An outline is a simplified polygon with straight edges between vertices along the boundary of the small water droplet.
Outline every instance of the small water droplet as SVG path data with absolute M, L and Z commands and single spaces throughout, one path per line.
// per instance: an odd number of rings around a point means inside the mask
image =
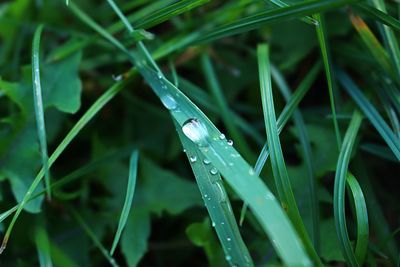
M 215 227 L 216 225 L 216 223 L 214 222 L 212 222 L 212 227 Z
M 227 261 L 231 261 L 232 257 L 230 255 L 226 255 L 226 257 L 225 257 Z
M 224 225 L 226 223 L 222 222 L 221 221 L 221 225 Z
M 230 147 L 231 146 L 233 145 L 233 140 L 228 140 L 227 143 Z
M 225 136 L 222 132 L 219 136 L 220 140 L 224 140 L 225 138 Z
M 250 168 L 249 171 L 249 175 L 253 176 L 255 173 L 254 169 L 252 168 Z
M 210 171 L 210 172 L 212 175 L 216 175 L 218 172 L 218 171 L 214 166 Z
M 165 107 L 169 110 L 173 110 L 177 108 L 177 103 L 175 99 L 169 94 L 166 94 L 161 97 L 161 101 Z
M 185 154 L 187 150 L 185 149 L 183 149 L 183 151 Z
M 204 159 L 203 162 L 205 165 L 208 165 L 212 162 L 210 160 L 206 159 Z
M 160 71 L 158 74 L 157 72 L 157 77 L 160 79 L 164 78 L 163 77 L 163 75 Z
M 207 146 L 208 144 L 208 139 L 209 135 L 207 129 L 201 122 L 194 118 L 192 118 L 188 120 L 183 124 L 182 129 L 183 133 L 193 142 L 199 145 L 200 146 Z
M 232 167 L 233 166 L 235 165 L 231 162 L 229 162 L 228 165 Z
M 114 75 L 113 73 L 112 78 L 114 81 L 121 81 L 123 77 L 121 74 L 117 75 Z
M 231 240 L 230 236 L 229 238 L 228 236 L 227 241 L 230 242 Z
M 197 157 L 195 156 L 191 156 L 190 158 L 190 162 L 193 163 L 195 163 L 197 161 Z

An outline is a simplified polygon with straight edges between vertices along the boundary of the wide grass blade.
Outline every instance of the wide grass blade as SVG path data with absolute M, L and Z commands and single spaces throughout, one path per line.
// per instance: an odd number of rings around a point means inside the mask
M 221 177 L 216 168 L 212 165 L 210 160 L 206 158 L 188 138 L 184 134 L 180 126 L 174 121 L 180 139 L 185 150 L 201 194 L 215 230 L 219 239 L 228 262 L 232 266 L 254 266 L 247 248 L 241 237 L 230 203 L 229 198 L 225 190 Z
M 355 111 L 345 136 L 343 144 L 339 156 L 336 171 L 334 189 L 334 216 L 337 234 L 339 239 L 340 247 L 348 265 L 353 267 L 357 266 L 361 266 L 365 258 L 368 245 L 368 219 L 364 197 L 362 191 L 354 177 L 348 171 L 348 167 L 355 140 L 362 121 L 362 115 L 357 111 Z M 345 189 L 346 181 L 349 187 L 354 200 L 357 220 L 357 236 L 356 253 L 354 253 L 349 237 L 347 227 L 345 209 Z
M 306 166 L 307 172 L 307 180 L 304 184 L 308 184 L 309 190 L 309 201 L 311 209 L 311 229 L 312 229 L 310 234 L 314 245 L 318 253 L 320 233 L 319 226 L 319 212 L 317 192 L 317 187 L 316 178 L 314 174 L 313 158 L 311 148 L 311 146 L 305 123 L 302 115 L 299 109 L 296 109 L 293 114 L 293 120 L 298 131 L 299 138 L 300 144 L 304 154 L 303 159 Z M 281 93 L 284 97 L 288 103 L 292 97 L 291 95 L 291 91 L 282 74 L 273 66 L 271 66 L 271 74 Z
M 47 233 L 45 229 L 42 225 L 35 227 L 35 231 L 34 236 L 37 249 L 39 258 L 39 261 L 40 267 L 52 267 L 53 265 L 50 254 L 50 246 L 49 239 Z
M 386 123 L 374 107 L 368 100 L 358 87 L 351 79 L 347 74 L 340 70 L 338 73 L 339 80 L 344 88 L 349 94 L 357 104 L 364 114 L 379 133 L 389 147 L 393 152 L 397 159 L 400 160 L 400 140 L 394 133 Z
M 132 204 L 133 200 L 136 182 L 137 177 L 138 155 L 138 150 L 134 150 L 131 155 L 129 167 L 129 173 L 127 189 L 126 197 L 120 217 L 117 230 L 114 239 L 111 250 L 110 251 L 110 255 L 113 255 L 118 244 L 119 240 L 128 218 Z
M 323 265 L 311 242 L 299 212 L 291 186 L 284 160 L 277 127 L 272 90 L 269 57 L 269 46 L 265 45 L 259 45 L 257 49 L 259 72 L 261 96 L 263 109 L 265 126 L 267 135 L 268 145 L 271 155 L 271 164 L 277 190 L 282 207 L 286 210 L 288 215 L 299 235 L 308 253 L 316 265 L 321 266 Z
M 329 0 L 313 0 L 294 4 L 290 6 L 275 9 L 262 12 L 240 19 L 237 21 L 216 28 L 205 32 L 196 42 L 206 42 L 217 39 L 257 29 L 267 24 L 303 17 L 307 15 L 315 14 L 356 2 L 358 0 L 339 0 L 335 1 Z
M 339 151 L 341 144 L 341 136 L 336 113 L 336 108 L 334 96 L 335 91 L 336 87 L 334 72 L 332 65 L 332 59 L 328 42 L 328 37 L 326 28 L 325 23 L 324 15 L 320 14 L 315 14 L 314 17 L 318 23 L 316 27 L 317 34 L 320 48 L 322 55 L 328 87 L 330 103 L 333 123 L 335 131 L 337 145 Z
M 51 198 L 50 182 L 49 163 L 47 145 L 46 130 L 44 116 L 44 108 L 43 104 L 41 84 L 40 77 L 40 44 L 41 34 L 43 30 L 44 25 L 39 25 L 35 32 L 33 41 L 32 50 L 32 72 L 33 86 L 34 106 L 36 122 L 41 153 L 42 162 L 43 168 L 45 171 L 45 185 L 47 189 L 47 195 L 50 200 Z

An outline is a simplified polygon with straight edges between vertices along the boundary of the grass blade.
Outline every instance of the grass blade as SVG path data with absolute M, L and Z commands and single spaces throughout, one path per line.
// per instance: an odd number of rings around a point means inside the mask
M 316 265 L 321 266 L 323 265 L 310 240 L 299 212 L 291 186 L 284 160 L 279 138 L 275 114 L 272 90 L 269 57 L 269 47 L 266 45 L 259 45 L 257 50 L 259 69 L 260 86 L 265 125 L 267 134 L 268 146 L 270 148 L 271 156 L 271 164 L 276 186 L 282 207 L 287 211 L 288 216 L 292 222 L 300 237 L 308 253 Z
M 334 72 L 332 66 L 332 60 L 329 46 L 327 40 L 327 34 L 324 17 L 322 14 L 315 14 L 314 17 L 318 23 L 316 28 L 319 44 L 321 51 L 324 64 L 326 77 L 327 81 L 331 108 L 332 114 L 332 118 L 334 126 L 336 138 L 338 149 L 340 149 L 341 145 L 341 136 L 339 127 L 336 113 L 336 109 L 334 95 L 336 87 L 335 84 L 335 79 Z
M 358 3 L 355 7 L 363 13 L 376 20 L 398 31 L 400 31 L 400 21 L 375 8 L 363 3 Z
M 228 196 L 226 192 L 220 175 L 210 162 L 184 134 L 180 126 L 175 123 L 176 128 L 183 146 L 186 150 L 186 153 L 197 182 L 201 194 L 210 217 L 223 249 L 228 263 L 232 266 L 254 266 L 247 248 L 240 234 L 231 206 Z
M 46 129 L 45 125 L 44 114 L 44 109 L 43 105 L 41 85 L 40 78 L 40 43 L 41 35 L 44 26 L 40 25 L 36 30 L 34 36 L 32 48 L 32 70 L 33 86 L 34 106 L 38 136 L 40 146 L 42 161 L 43 168 L 45 171 L 45 185 L 48 190 L 47 193 L 48 198 L 51 199 L 50 180 L 49 165 L 48 160 L 49 162 L 47 147 Z
M 339 80 L 344 88 L 349 94 L 357 104 L 364 114 L 369 120 L 393 152 L 397 159 L 400 160 L 400 141 L 394 133 L 379 114 L 372 104 L 368 101 L 367 97 L 363 94 L 357 86 L 350 78 L 347 74 L 340 70 L 338 73 Z
M 303 117 L 299 109 L 295 109 L 293 116 L 293 120 L 298 130 L 299 138 L 300 143 L 304 154 L 304 160 L 307 170 L 307 175 L 308 179 L 304 182 L 309 185 L 309 199 L 311 208 L 312 228 L 310 235 L 317 252 L 319 247 L 319 213 L 317 192 L 316 178 L 314 174 L 313 160 L 310 142 Z M 289 87 L 284 79 L 283 75 L 272 65 L 271 70 L 272 76 L 281 92 L 287 102 L 289 102 L 292 97 Z
M 39 257 L 39 261 L 40 267 L 51 267 L 53 266 L 52 261 L 50 255 L 50 245 L 48 236 L 46 231 L 44 227 L 42 225 L 36 227 L 34 237 L 35 235 L 35 242 L 36 244 Z
M 138 151 L 136 150 L 132 152 L 130 160 L 129 176 L 128 181 L 126 197 L 120 217 L 117 230 L 114 239 L 110 253 L 111 257 L 113 255 L 118 244 L 119 240 L 128 218 L 130 210 L 132 205 L 136 182 L 137 176 L 138 155 Z
M 279 7 L 286 7 L 290 5 L 285 2 L 280 0 L 267 0 L 270 2 L 274 4 Z M 311 17 L 307 16 L 302 18 L 301 19 L 301 20 L 309 24 L 316 25 L 316 20 Z

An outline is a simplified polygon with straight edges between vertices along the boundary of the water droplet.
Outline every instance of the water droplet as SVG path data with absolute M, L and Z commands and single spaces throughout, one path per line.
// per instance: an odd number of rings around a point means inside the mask
M 221 225 L 224 225 L 226 223 L 222 222 L 221 221 Z
M 255 173 L 254 169 L 252 168 L 250 168 L 249 171 L 249 175 L 253 176 Z
M 231 162 L 229 162 L 228 165 L 232 167 L 233 166 L 235 165 Z
M 185 149 L 183 149 L 183 151 L 185 154 L 187 150 Z
M 209 196 L 206 194 L 204 194 L 204 197 L 207 198 Z
M 163 77 L 163 75 L 160 71 L 157 75 L 159 79 L 162 79 Z
M 214 222 L 212 222 L 212 227 L 215 227 L 216 225 L 216 223 Z
M 123 77 L 121 74 L 117 75 L 114 75 L 113 73 L 112 78 L 114 81 L 121 81 Z
M 208 144 L 208 133 L 207 129 L 201 122 L 194 118 L 192 118 L 188 120 L 183 124 L 182 129 L 183 133 L 193 142 L 201 146 L 207 146 Z
M 206 159 L 204 159 L 203 162 L 205 165 L 208 165 L 212 162 L 210 160 Z
M 227 241 L 230 242 L 231 240 L 230 236 L 229 238 L 228 236 Z
M 230 255 L 226 255 L 226 257 L 225 257 L 227 261 L 231 261 L 232 257 Z
M 224 140 L 225 138 L 225 136 L 222 132 L 219 136 L 220 140 Z
M 197 157 L 195 156 L 191 156 L 190 158 L 190 162 L 193 163 L 195 163 L 197 161 Z
M 233 145 L 233 140 L 228 140 L 227 143 L 230 147 L 231 146 Z
M 214 166 L 210 171 L 210 172 L 212 175 L 216 175 L 218 172 L 218 171 Z
M 165 107 L 169 110 L 173 110 L 177 108 L 177 103 L 175 99 L 170 95 L 168 94 L 166 94 L 161 97 L 161 101 Z

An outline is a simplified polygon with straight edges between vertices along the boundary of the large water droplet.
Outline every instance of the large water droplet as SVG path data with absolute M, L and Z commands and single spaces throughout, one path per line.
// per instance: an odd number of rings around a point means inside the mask
M 210 160 L 206 159 L 204 159 L 203 162 L 205 165 L 208 165 L 212 162 Z
M 195 163 L 197 161 L 197 157 L 195 156 L 191 156 L 190 158 L 190 162 L 193 163 Z
M 212 175 L 216 175 L 218 172 L 218 170 L 214 167 L 212 168 L 211 168 L 210 172 Z
M 201 122 L 194 118 L 192 118 L 188 120 L 183 124 L 182 129 L 183 133 L 192 141 L 197 144 L 201 146 L 207 146 L 208 144 L 208 137 L 209 135 L 207 129 Z
M 175 99 L 170 95 L 168 94 L 166 94 L 161 97 L 161 101 L 165 107 L 169 110 L 173 110 L 177 108 L 177 103 Z

